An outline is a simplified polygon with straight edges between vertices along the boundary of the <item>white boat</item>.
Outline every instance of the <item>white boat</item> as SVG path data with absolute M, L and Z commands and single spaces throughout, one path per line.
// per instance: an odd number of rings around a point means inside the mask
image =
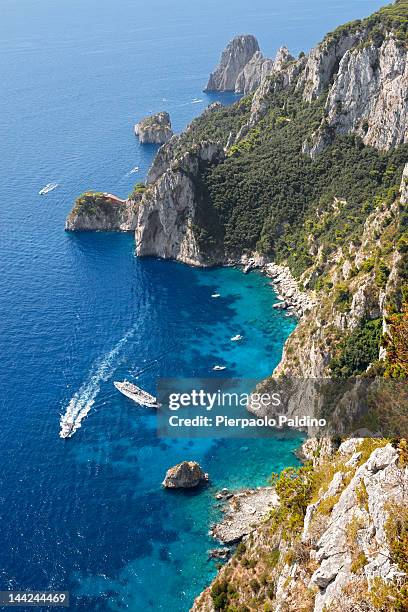
M 219 293 L 215 293 L 210 296 L 213 298 L 219 298 L 220 296 L 220 294 Z
M 114 386 L 124 395 L 130 399 L 131 399 L 140 405 L 151 408 L 159 408 L 160 404 L 158 403 L 156 398 L 147 392 L 126 380 L 122 382 L 114 382 Z
M 130 174 L 135 173 L 139 171 L 139 166 L 136 166 L 130 170 Z
M 234 336 L 229 339 L 233 342 L 241 341 L 243 338 L 243 336 L 239 334 L 238 334 Z
M 58 187 L 58 184 L 56 183 L 49 183 L 43 187 L 39 192 L 39 195 L 44 195 L 52 191 Z
M 72 421 L 66 420 L 61 419 L 60 425 L 61 425 L 60 437 L 64 439 L 72 436 L 75 432 L 74 425 L 76 424 Z
M 226 366 L 216 365 L 213 367 L 213 371 L 222 371 L 226 369 Z

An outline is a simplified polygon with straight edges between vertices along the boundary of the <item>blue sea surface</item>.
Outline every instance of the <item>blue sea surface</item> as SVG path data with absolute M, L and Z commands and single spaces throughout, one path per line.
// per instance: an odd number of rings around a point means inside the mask
M 300 440 L 166 440 L 156 437 L 156 416 L 116 393 L 112 380 L 133 377 L 159 355 L 159 360 L 137 380 L 152 392 L 159 376 L 207 377 L 215 363 L 224 363 L 230 376 L 260 378 L 269 375 L 280 359 L 283 343 L 296 323 L 271 308 L 275 296 L 266 279 L 256 273 L 245 276 L 236 269 L 197 270 L 172 262 L 135 258 L 133 236 L 115 234 L 66 234 L 63 223 L 76 195 L 87 189 L 108 190 L 126 197 L 135 182 L 143 179 L 157 148 L 139 145 L 132 133 L 133 123 L 148 113 L 168 109 L 177 132 L 215 99 L 231 104 L 235 94 L 211 95 L 201 91 L 225 44 L 235 33 L 256 33 L 265 54 L 271 55 L 284 43 L 295 53 L 308 49 L 337 24 L 375 11 L 382 3 L 374 0 L 289 0 L 284 3 L 273 0 L 205 2 L 150 0 L 2 0 L 0 27 L 0 355 L 0 589 L 58 589 L 71 591 L 71 609 L 186 612 L 199 592 L 215 574 L 214 563 L 207 560 L 206 551 L 215 545 L 206 533 L 217 516 L 213 495 L 218 488 L 264 485 L 271 472 L 296 463 L 294 451 Z M 184 459 L 198 460 L 211 476 L 211 486 L 198 492 L 172 493 L 159 486 L 168 467 Z M 81 428 L 70 441 L 59 439 L 59 417 L 73 400 L 91 409 Z M 37 193 L 48 182 L 57 182 L 59 187 L 42 198 Z M 238 332 L 245 336 L 245 343 L 231 343 L 229 339 Z

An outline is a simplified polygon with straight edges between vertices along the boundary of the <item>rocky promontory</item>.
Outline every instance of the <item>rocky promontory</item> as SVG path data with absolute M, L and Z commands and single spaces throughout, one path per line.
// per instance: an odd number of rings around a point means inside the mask
M 294 59 L 286 47 L 280 47 L 274 60 L 264 57 L 260 50 L 257 39 L 251 35 L 240 35 L 233 39 L 222 53 L 218 66 L 210 76 L 205 91 L 232 91 L 245 94 L 255 91 L 265 77 L 284 68 L 286 64 Z
M 230 42 L 222 53 L 219 64 L 209 78 L 205 91 L 235 91 L 237 79 L 244 68 L 255 54 L 260 51 L 257 39 L 252 35 L 238 35 Z
M 142 144 L 150 143 L 151 144 L 165 144 L 173 135 L 170 117 L 167 112 L 160 112 L 154 115 L 146 117 L 136 124 L 134 128 L 135 134 L 139 139 Z
M 136 232 L 136 251 L 138 256 L 156 256 L 168 259 L 175 259 L 191 265 L 208 266 L 223 260 L 222 248 L 213 243 L 211 250 L 202 247 L 206 245 L 205 234 L 200 229 L 201 222 L 206 219 L 206 211 L 203 211 L 203 201 L 200 180 L 200 174 L 205 168 L 222 160 L 225 154 L 222 145 L 212 142 L 201 142 L 190 147 L 190 149 L 178 158 L 174 159 L 166 171 L 146 191 L 140 204 Z
M 274 507 L 278 504 L 278 498 L 275 491 L 272 487 L 261 487 L 256 489 L 247 489 L 228 495 L 228 505 L 223 509 L 224 515 L 223 520 L 212 527 L 210 531 L 211 535 L 220 541 L 225 544 L 232 544 L 237 542 L 254 530 L 264 516 Z
M 134 231 L 136 226 L 138 202 L 130 199 L 121 199 L 112 194 L 95 192 L 86 192 L 76 199 L 73 209 L 66 219 L 65 228 L 66 231 Z
M 162 484 L 166 488 L 172 489 L 179 488 L 194 488 L 201 484 L 208 482 L 208 474 L 204 473 L 199 464 L 193 461 L 184 461 L 169 469 Z

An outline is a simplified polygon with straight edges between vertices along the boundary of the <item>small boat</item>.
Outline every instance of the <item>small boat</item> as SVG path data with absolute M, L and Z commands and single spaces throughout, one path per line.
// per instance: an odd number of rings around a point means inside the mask
M 58 184 L 56 183 L 49 183 L 43 187 L 39 192 L 39 195 L 44 195 L 52 191 L 58 187 Z
M 216 365 L 212 368 L 214 372 L 215 371 L 222 371 L 226 369 L 226 366 Z
M 137 166 L 133 167 L 130 171 L 130 174 L 135 173 L 139 171 L 139 166 Z
M 59 434 L 62 439 L 68 438 L 72 436 L 74 432 L 74 423 L 73 421 L 65 420 L 61 420 L 61 429 L 60 434 Z
M 210 296 L 213 298 L 219 298 L 220 296 L 220 294 L 219 293 L 215 293 Z
M 204 101 L 201 99 L 196 98 L 194 99 L 193 99 L 191 103 L 194 104 L 200 103 Z
M 160 404 L 158 403 L 156 398 L 147 392 L 126 380 L 122 382 L 114 382 L 114 386 L 124 395 L 130 399 L 131 399 L 140 405 L 151 408 L 159 408 Z
M 239 334 L 238 334 L 234 336 L 229 339 L 233 342 L 241 341 L 243 338 L 243 336 Z

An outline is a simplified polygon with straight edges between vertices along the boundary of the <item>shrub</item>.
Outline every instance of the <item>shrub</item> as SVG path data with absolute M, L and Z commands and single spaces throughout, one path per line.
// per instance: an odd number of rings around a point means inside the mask
M 334 303 L 340 311 L 344 312 L 350 309 L 351 304 L 352 296 L 348 287 L 343 283 L 339 283 L 336 287 L 334 291 Z
M 330 362 L 329 366 L 333 376 L 340 378 L 351 377 L 360 374 L 365 371 L 370 364 L 378 358 L 380 343 L 382 335 L 382 318 L 373 320 L 362 322 L 347 338 L 340 343 L 338 354 Z

